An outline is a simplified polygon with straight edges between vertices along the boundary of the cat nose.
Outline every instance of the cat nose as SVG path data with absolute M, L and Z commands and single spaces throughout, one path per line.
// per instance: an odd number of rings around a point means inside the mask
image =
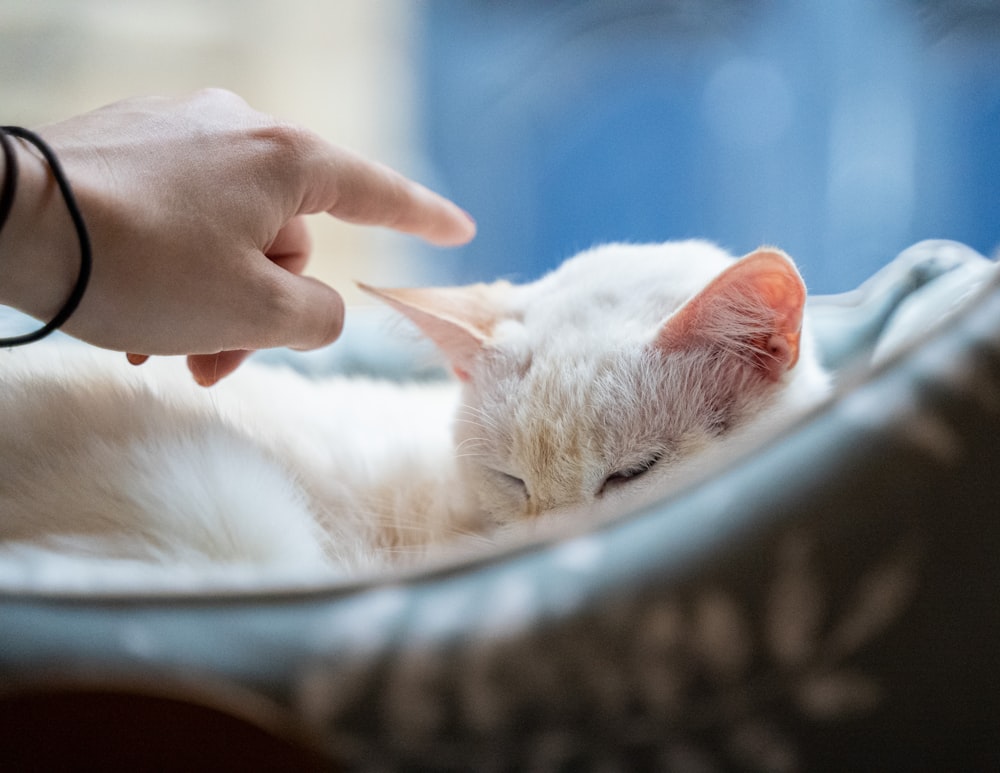
M 534 528 L 547 529 L 551 523 L 555 529 L 561 524 L 565 524 L 568 519 L 576 519 L 589 517 L 593 513 L 594 501 L 582 497 L 572 502 L 559 502 L 547 507 L 530 504 L 524 520 Z
M 585 497 L 577 494 L 569 494 L 565 492 L 554 492 L 550 493 L 532 493 L 528 498 L 526 506 L 526 517 L 531 518 L 538 518 L 542 516 L 548 516 L 554 513 L 575 509 L 584 503 Z
M 536 496 L 529 496 L 526 504 L 525 515 L 529 518 L 536 518 L 546 512 L 547 508 L 542 500 Z

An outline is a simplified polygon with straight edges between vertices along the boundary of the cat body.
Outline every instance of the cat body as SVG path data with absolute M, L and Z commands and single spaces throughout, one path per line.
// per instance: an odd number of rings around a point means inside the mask
M 309 379 L 284 369 L 249 363 L 211 390 L 196 387 L 178 359 L 156 359 L 135 369 L 121 355 L 72 344 L 44 344 L 0 354 L 0 561 L 40 562 L 54 557 L 110 565 L 293 567 L 304 572 L 369 570 L 501 527 L 574 512 L 618 512 L 652 498 L 684 478 L 707 452 L 736 443 L 820 399 L 829 389 L 803 328 L 805 289 L 790 259 L 775 250 L 760 250 L 738 261 L 704 241 L 649 245 L 608 244 L 583 253 L 531 284 L 369 291 L 406 316 L 441 349 L 457 377 L 449 382 L 404 384 L 347 378 Z
M 268 568 L 297 567 L 306 572 L 327 567 L 355 570 L 377 566 L 414 547 L 443 543 L 460 523 L 450 427 L 459 391 L 456 383 L 411 385 L 352 378 L 310 380 L 288 369 L 249 362 L 211 391 L 196 386 L 178 359 L 157 358 L 136 369 L 122 355 L 72 344 L 18 351 L 27 361 L 16 375 L 5 369 L 0 400 L 4 436 L 0 448 L 0 553 L 36 555 L 27 545 L 62 554 L 165 564 L 251 564 Z

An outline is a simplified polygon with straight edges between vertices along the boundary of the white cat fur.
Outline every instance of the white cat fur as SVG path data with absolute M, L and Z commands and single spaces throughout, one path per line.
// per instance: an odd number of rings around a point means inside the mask
M 310 380 L 288 370 L 249 363 L 211 390 L 196 387 L 178 358 L 152 360 L 139 369 L 126 364 L 124 356 L 64 341 L 0 353 L 0 564 L 40 566 L 60 555 L 74 568 L 155 565 L 166 568 L 237 566 L 308 573 L 364 570 L 411 558 L 467 535 L 568 510 L 615 511 L 655 497 L 700 459 L 700 451 L 731 443 L 815 402 L 829 389 L 806 331 L 787 351 L 786 338 L 775 339 L 775 361 L 789 361 L 772 372 L 767 357 L 701 337 L 716 315 L 677 312 L 736 261 L 708 242 L 691 241 L 654 245 L 605 245 L 581 254 L 535 283 L 515 287 L 504 283 L 455 291 L 442 306 L 428 308 L 420 291 L 374 291 L 414 320 L 441 347 L 462 379 L 443 383 L 403 384 L 344 378 Z M 710 335 L 746 339 L 746 331 L 725 329 L 726 322 Z M 726 314 L 739 313 L 730 297 L 723 305 Z

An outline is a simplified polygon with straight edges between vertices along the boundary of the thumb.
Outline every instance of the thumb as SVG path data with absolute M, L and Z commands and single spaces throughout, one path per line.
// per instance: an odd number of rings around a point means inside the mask
M 260 349 L 278 347 L 287 347 L 303 350 L 316 348 L 329 344 L 338 338 L 342 330 L 344 317 L 344 302 L 339 293 L 319 280 L 293 273 L 267 259 L 257 263 L 266 275 L 257 282 L 245 283 L 244 288 L 249 291 L 240 303 L 239 324 L 244 331 L 231 339 L 230 349 Z
M 317 348 L 330 344 L 340 336 L 343 328 L 345 308 L 342 296 L 335 289 L 312 277 L 306 277 L 279 269 L 282 275 L 281 283 L 287 285 L 290 294 L 286 303 L 281 305 L 274 317 L 272 332 L 276 339 L 270 346 L 286 346 L 294 349 L 305 350 Z
M 208 387 L 232 373 L 256 349 L 286 346 L 297 349 L 315 348 L 334 342 L 343 328 L 344 304 L 339 293 L 317 280 L 288 273 L 285 279 L 291 286 L 290 303 L 274 304 L 271 314 L 253 315 L 261 327 L 247 339 L 250 343 L 244 348 L 227 350 L 212 354 L 192 354 L 187 357 L 188 367 L 198 384 Z M 130 361 L 138 365 L 145 359 L 140 356 L 130 355 Z

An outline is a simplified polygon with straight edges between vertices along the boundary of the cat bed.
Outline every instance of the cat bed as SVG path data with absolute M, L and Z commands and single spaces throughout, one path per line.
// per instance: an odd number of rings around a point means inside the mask
M 1000 634 L 998 593 L 1000 532 L 1000 283 L 993 263 L 954 242 L 924 242 L 908 250 L 854 292 L 809 301 L 823 360 L 837 373 L 837 394 L 811 414 L 657 505 L 605 524 L 573 525 L 493 554 L 387 577 L 336 585 L 103 593 L 0 588 L 0 723 L 6 768 L 37 769 L 59 762 L 94 767 L 155 761 L 159 769 L 263 767 L 436 770 L 984 770 L 1000 764 L 1000 668 L 992 651 Z M 378 332 L 361 324 L 330 350 L 293 358 L 307 372 L 399 366 L 403 354 L 378 345 Z

